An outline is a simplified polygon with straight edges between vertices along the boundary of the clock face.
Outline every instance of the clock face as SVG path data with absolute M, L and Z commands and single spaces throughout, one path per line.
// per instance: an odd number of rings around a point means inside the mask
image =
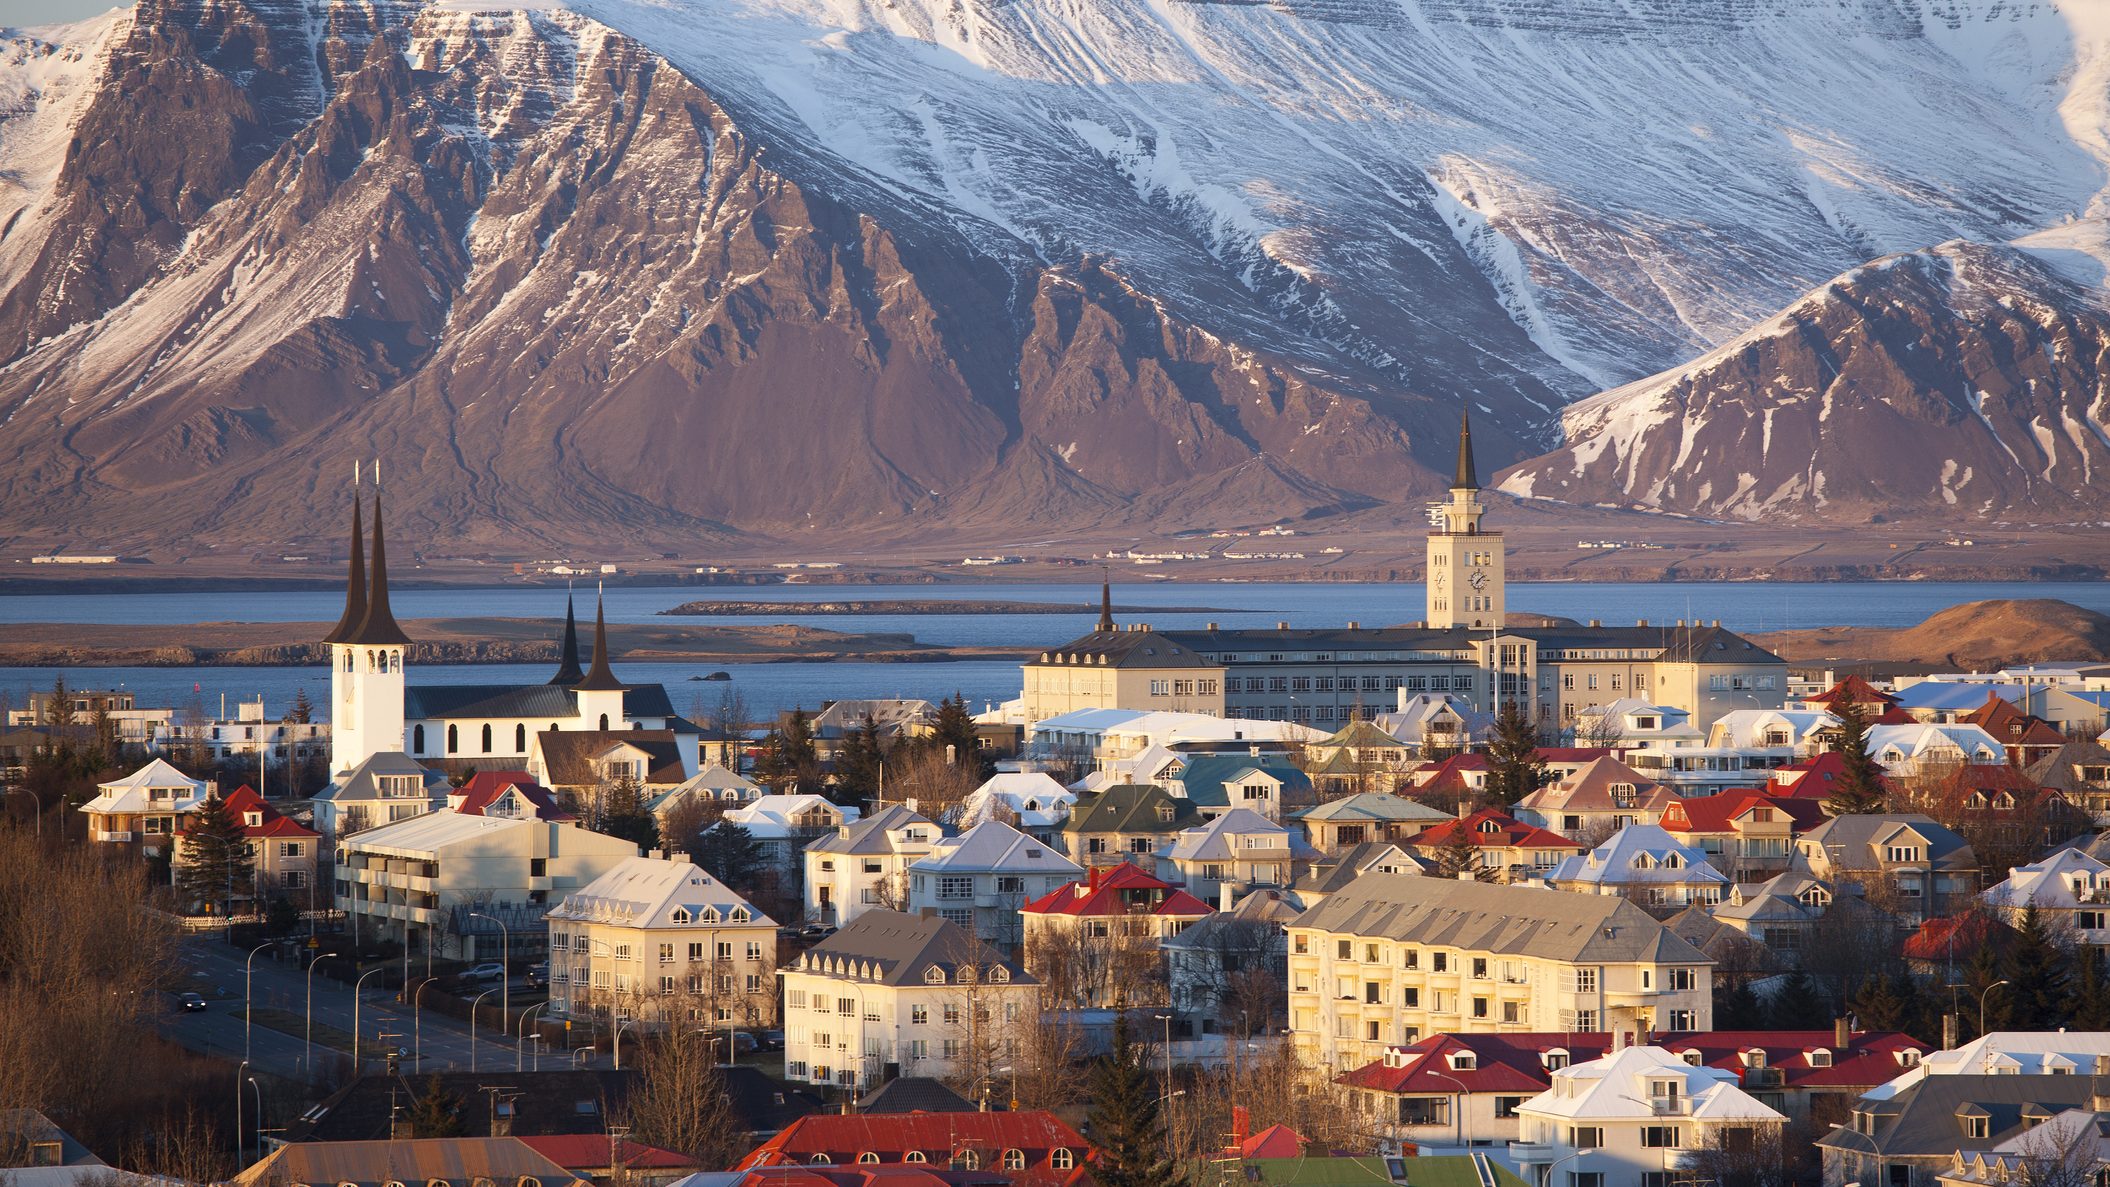
M 1447 577 L 1445 571 L 1441 569 L 1434 570 L 1432 579 L 1433 585 L 1439 590 L 1443 589 L 1447 583 Z
M 1468 582 L 1476 591 L 1484 588 L 1488 580 L 1488 575 L 1484 569 L 1475 568 L 1468 577 Z

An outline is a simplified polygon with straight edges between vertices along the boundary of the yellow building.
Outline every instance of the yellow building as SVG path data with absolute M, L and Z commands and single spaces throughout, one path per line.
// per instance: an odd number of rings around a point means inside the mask
M 1431 1033 L 1605 1031 L 1640 1036 L 1650 1029 L 1707 1030 L 1712 1029 L 1711 960 L 1626 899 L 1399 874 L 1370 873 L 1356 880 L 1289 924 L 1288 990 L 1291 1027 L 1300 1055 L 1343 1072 L 1381 1058 L 1387 1048 L 1412 1043 Z

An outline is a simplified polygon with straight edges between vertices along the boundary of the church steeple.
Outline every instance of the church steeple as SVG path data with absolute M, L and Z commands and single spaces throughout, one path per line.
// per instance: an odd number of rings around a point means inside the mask
M 1470 433 L 1469 410 L 1461 410 L 1461 428 L 1455 474 L 1451 490 L 1479 490 Z
M 364 613 L 358 626 L 349 637 L 340 641 L 365 646 L 406 646 L 412 643 L 393 617 L 388 590 L 381 498 L 376 493 L 371 580 Z
M 1106 633 L 1113 633 L 1117 629 L 1112 616 L 1110 589 L 1110 580 L 1103 579 L 1101 604 L 1099 620 L 1095 629 L 1099 632 Z
M 340 621 L 323 639 L 324 643 L 344 642 L 353 634 L 365 616 L 367 601 L 363 537 L 360 504 L 355 487 L 355 495 L 351 531 L 350 553 L 345 605 Z
M 566 619 L 560 654 L 560 664 L 558 672 L 548 683 L 552 685 L 567 687 L 578 684 L 584 677 L 579 665 L 579 648 L 573 599 L 568 594 Z
M 626 688 L 615 676 L 609 666 L 609 651 L 606 636 L 604 602 L 597 597 L 597 608 L 593 655 L 590 668 L 582 679 L 572 686 L 575 691 L 616 691 Z

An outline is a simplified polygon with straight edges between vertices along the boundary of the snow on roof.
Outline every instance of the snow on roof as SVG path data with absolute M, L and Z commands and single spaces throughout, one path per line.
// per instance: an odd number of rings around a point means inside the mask
M 938 841 L 930 854 L 911 864 L 911 871 L 946 872 L 1028 871 L 1074 877 L 1083 873 L 1083 868 L 1048 846 L 999 821 L 989 820 L 976 825 L 959 836 Z
M 690 861 L 641 856 L 628 859 L 565 898 L 547 915 L 552 920 L 591 922 L 643 928 L 685 928 L 722 923 L 729 926 L 775 927 L 774 921 L 720 881 Z
M 1690 1116 L 1715 1121 L 1785 1122 L 1786 1118 L 1741 1090 L 1736 1073 L 1720 1068 L 1690 1065 L 1671 1051 L 1652 1046 L 1635 1046 L 1553 1072 L 1553 1087 L 1518 1106 L 1521 1112 L 1571 1120 L 1602 1119 L 1638 1119 L 1658 1115 L 1652 1098 L 1668 1095 L 1651 1090 L 1653 1085 L 1675 1080 L 1678 1100 L 1690 1100 Z
M 81 807 L 80 811 L 95 813 L 140 813 L 148 810 L 189 811 L 206 797 L 206 782 L 188 777 L 163 759 L 155 758 L 129 775 L 99 785 L 100 793 Z M 154 792 L 175 793 L 155 796 Z

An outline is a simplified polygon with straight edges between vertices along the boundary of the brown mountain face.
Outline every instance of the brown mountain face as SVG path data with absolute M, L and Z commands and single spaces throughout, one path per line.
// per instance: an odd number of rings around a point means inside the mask
M 1507 472 L 1500 485 L 1514 494 L 1738 519 L 1789 517 L 1854 521 L 1874 516 L 2024 520 L 2091 518 L 2110 510 L 2110 441 L 2105 362 L 2110 355 L 2110 315 L 2097 292 L 2051 268 L 2044 255 L 2023 248 L 1958 242 L 1886 259 L 1848 273 L 1737 340 L 1686 367 L 1591 398 L 1566 411 L 1564 447 Z
M 33 266 L 0 278 L 0 532 L 88 534 L 106 546 L 331 541 L 354 460 L 381 457 L 399 530 L 472 548 L 608 541 L 691 543 L 723 533 L 895 532 L 926 524 L 1269 521 L 1427 494 L 1438 487 L 1456 404 L 1246 349 L 1173 314 L 1101 258 L 1055 267 L 995 259 L 933 222 L 879 216 L 787 177 L 710 93 L 634 42 L 570 14 L 482 14 L 337 7 L 312 31 L 300 6 L 241 0 L 144 0 L 117 42 L 43 213 L 18 234 L 43 236 Z M 1489 425 L 1490 449 L 1517 448 L 1515 431 Z
M 1794 661 L 1826 660 L 1934 664 L 1961 669 L 1988 670 L 2019 663 L 2110 660 L 2110 617 L 2063 601 L 2047 599 L 1972 601 L 1938 612 L 1917 625 L 1900 628 L 1832 628 L 1778 632 L 1757 637 L 1765 646 Z

